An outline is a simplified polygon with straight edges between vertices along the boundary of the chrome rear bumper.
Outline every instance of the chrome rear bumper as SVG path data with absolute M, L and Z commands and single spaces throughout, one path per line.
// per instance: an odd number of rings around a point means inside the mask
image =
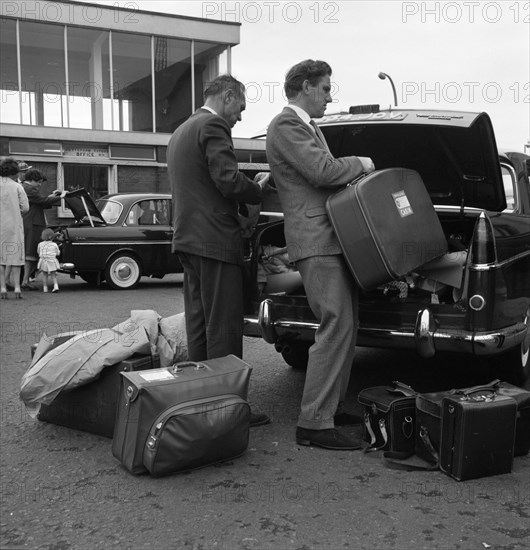
M 422 358 L 432 357 L 437 351 L 445 351 L 485 356 L 493 355 L 504 352 L 519 345 L 525 338 L 527 327 L 523 321 L 496 331 L 486 332 L 471 332 L 458 329 L 438 329 L 433 312 L 427 307 L 418 311 L 414 330 L 397 330 L 385 328 L 375 328 L 359 327 L 357 344 L 361 346 L 387 348 L 415 349 Z M 291 340 L 313 341 L 315 332 L 318 327 L 317 323 L 282 318 L 274 319 L 272 300 L 266 299 L 260 305 L 258 316 L 245 316 L 245 335 L 262 337 L 266 342 L 273 344 L 282 338 L 287 338 Z

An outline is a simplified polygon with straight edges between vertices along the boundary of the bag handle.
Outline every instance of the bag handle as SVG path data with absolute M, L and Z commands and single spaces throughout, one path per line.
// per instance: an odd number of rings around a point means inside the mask
M 173 374 L 176 374 L 183 371 L 182 370 L 183 368 L 192 367 L 196 368 L 195 369 L 195 370 L 199 370 L 207 367 L 203 363 L 190 361 L 183 361 L 185 362 L 180 362 L 175 364 L 170 367 Z
M 485 385 L 481 385 L 461 390 L 456 390 L 454 394 L 467 396 L 474 393 L 481 391 L 491 391 L 495 392 L 498 388 L 498 386 L 501 382 L 500 379 L 497 379 Z
M 418 394 L 412 387 L 398 381 L 393 381 L 392 383 L 395 387 L 386 389 L 391 393 L 398 393 L 403 395 L 407 397 L 414 397 Z

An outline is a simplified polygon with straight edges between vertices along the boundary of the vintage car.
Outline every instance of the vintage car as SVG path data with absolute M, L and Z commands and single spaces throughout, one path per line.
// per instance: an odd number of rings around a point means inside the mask
M 362 109 L 326 116 L 318 122 L 333 154 L 337 157 L 351 155 L 372 157 L 376 169 L 401 167 L 418 171 L 427 189 L 448 243 L 449 254 L 429 270 L 409 273 L 398 281 L 390 281 L 370 291 L 361 291 L 358 346 L 416 349 L 420 356 L 427 358 L 438 352 L 454 352 L 480 357 L 504 379 L 521 384 L 529 374 L 530 316 L 530 204 L 529 157 L 522 153 L 498 151 L 490 118 L 484 113 L 419 110 L 381 110 L 376 108 L 367 113 Z M 296 284 L 294 267 L 285 262 L 292 279 L 286 278 L 283 286 L 269 283 L 273 277 L 263 275 L 265 262 L 285 246 L 283 221 L 271 221 L 259 225 L 252 239 L 246 266 L 248 279 L 245 325 L 245 335 L 260 337 L 274 345 L 288 364 L 296 368 L 305 368 L 317 325 L 300 282 Z
M 171 195 L 152 193 L 124 193 L 107 195 L 94 202 L 85 189 L 68 192 L 65 198 L 66 205 L 73 212 L 76 222 L 72 225 L 59 229 L 58 241 L 61 251 L 60 259 L 62 272 L 69 273 L 73 278 L 77 275 L 90 284 L 99 285 L 104 280 L 111 289 L 130 289 L 136 286 L 143 275 L 160 278 L 166 274 L 182 272 L 182 268 L 176 255 L 171 253 L 172 230 L 171 225 Z

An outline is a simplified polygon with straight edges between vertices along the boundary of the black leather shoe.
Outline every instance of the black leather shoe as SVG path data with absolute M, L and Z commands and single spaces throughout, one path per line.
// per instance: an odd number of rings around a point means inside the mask
M 342 432 L 335 428 L 331 429 L 313 430 L 297 427 L 296 432 L 296 444 L 308 446 L 312 445 L 332 450 L 356 450 L 362 448 L 361 441 L 358 437 Z
M 21 289 L 28 291 L 34 291 L 38 290 L 36 287 L 28 283 L 24 283 L 26 284 L 21 284 Z
M 360 416 L 344 412 L 343 413 L 339 413 L 334 416 L 334 422 L 335 426 L 359 425 L 363 424 L 363 420 Z
M 269 417 L 268 416 L 264 414 L 254 413 L 251 412 L 250 419 L 250 427 L 256 427 L 268 424 L 271 422 Z

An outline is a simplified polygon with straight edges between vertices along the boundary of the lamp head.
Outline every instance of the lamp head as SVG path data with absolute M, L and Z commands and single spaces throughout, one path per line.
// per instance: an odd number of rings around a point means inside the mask
M 386 79 L 387 75 L 383 72 L 379 72 L 378 77 L 383 80 Z

